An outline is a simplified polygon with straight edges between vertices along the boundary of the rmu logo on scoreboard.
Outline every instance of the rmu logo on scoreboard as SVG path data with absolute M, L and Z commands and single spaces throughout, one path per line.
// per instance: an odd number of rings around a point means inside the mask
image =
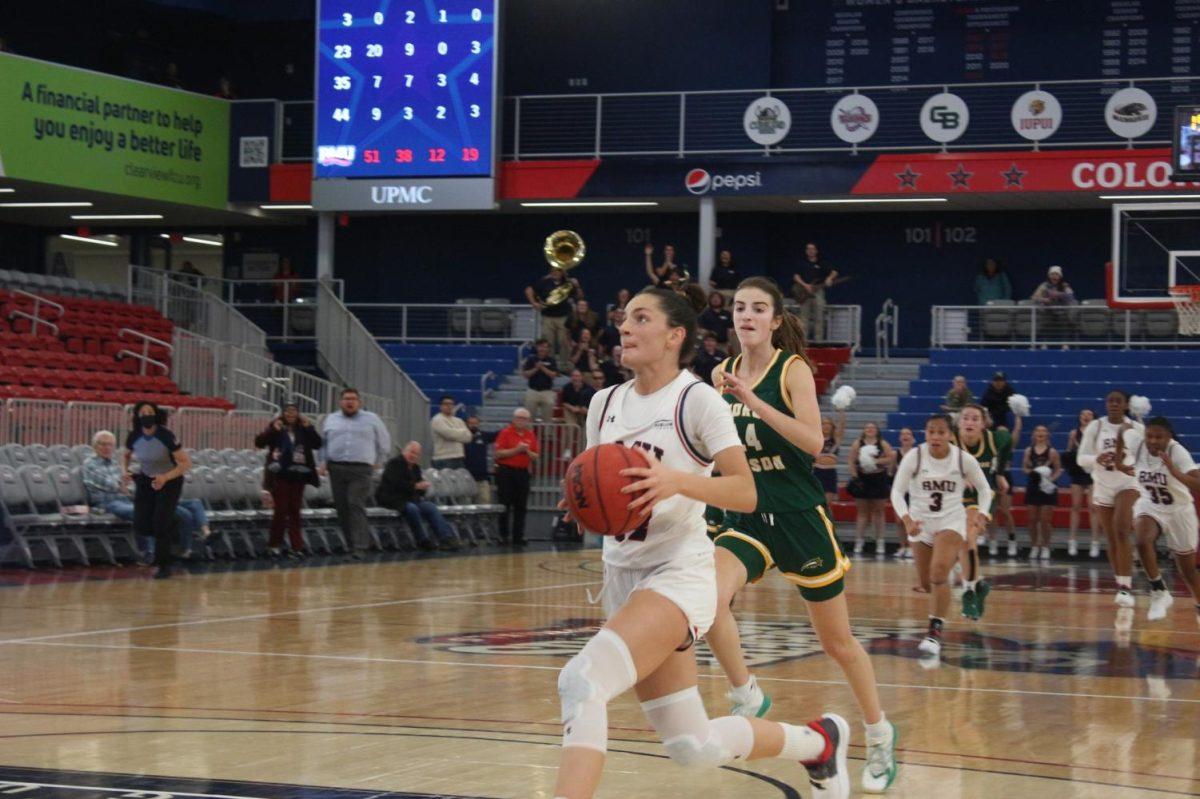
M 353 165 L 356 158 L 356 147 L 352 145 L 340 145 L 336 146 L 318 146 L 318 163 L 323 166 L 340 166 L 344 167 Z
M 751 188 L 761 188 L 763 184 L 761 172 L 713 175 L 703 168 L 696 168 L 689 171 L 685 177 L 685 186 L 690 193 L 697 195 L 702 195 L 711 191 L 715 192 L 725 189 L 730 189 L 736 192 Z

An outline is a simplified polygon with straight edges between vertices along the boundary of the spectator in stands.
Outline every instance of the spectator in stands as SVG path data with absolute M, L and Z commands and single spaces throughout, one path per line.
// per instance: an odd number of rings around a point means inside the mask
M 624 323 L 625 313 L 623 309 L 614 308 L 608 315 L 608 323 L 600 333 L 598 339 L 598 353 L 601 357 L 611 354 L 613 348 L 620 345 L 620 326 Z
M 604 387 L 621 384 L 632 378 L 631 372 L 622 365 L 622 347 L 618 345 L 613 348 L 611 355 L 603 359 L 600 364 L 600 368 L 604 376 Z
M 277 271 L 273 277 L 275 302 L 279 304 L 286 304 L 294 301 L 298 294 L 299 285 L 296 279 L 298 275 L 293 269 L 289 256 L 281 256 Z
M 1013 296 L 1011 282 L 1001 262 L 997 258 L 989 257 L 984 259 L 980 272 L 975 278 L 974 289 L 978 305 L 985 305 L 992 300 L 1012 300 Z
M 550 356 L 550 343 L 545 339 L 539 339 L 536 343 L 536 354 L 527 358 L 522 367 L 522 374 L 528 381 L 525 397 L 524 406 L 536 419 L 548 421 L 552 418 L 556 399 L 553 382 L 559 375 L 557 361 Z
M 567 276 L 564 270 L 558 267 L 552 267 L 549 272 L 524 290 L 528 302 L 541 314 L 541 337 L 550 343 L 551 350 L 557 366 L 563 366 L 570 350 L 570 338 L 567 328 L 568 317 L 572 307 L 572 302 L 582 294 L 578 281 Z
M 584 299 L 578 299 L 575 304 L 575 308 L 568 325 L 568 331 L 573 341 L 578 342 L 583 331 L 587 329 L 593 338 L 600 332 L 600 320 L 598 314 L 590 309 L 588 302 Z
M 733 327 L 732 314 L 726 306 L 726 298 L 721 292 L 713 290 L 708 297 L 708 306 L 698 317 L 698 326 L 700 330 L 713 334 L 719 344 L 728 344 L 728 331 Z
M 446 521 L 437 506 L 425 497 L 431 483 L 424 479 L 419 463 L 422 455 L 421 443 L 410 441 L 404 447 L 401 454 L 388 461 L 375 496 L 380 506 L 398 510 L 403 516 L 422 549 L 433 550 L 439 548 L 423 524 L 422 519 L 441 541 L 440 549 L 448 551 L 458 551 L 461 547 L 456 531 Z
M 362 409 L 358 390 L 346 387 L 342 392 L 339 411 L 328 415 L 323 424 L 324 449 L 320 451 L 325 462 L 320 471 L 328 474 L 339 523 L 352 549 L 351 558 L 361 560 L 371 541 L 370 530 L 366 509 L 370 497 L 372 474 L 387 458 L 392 446 L 389 432 L 378 415 Z
M 220 76 L 218 83 L 218 88 L 215 94 L 216 97 L 227 100 L 233 100 L 237 99 L 237 94 L 232 88 L 230 79 L 226 76 Z
M 169 429 L 165 427 L 166 414 L 153 402 L 138 402 L 133 407 L 133 428 L 126 439 L 122 462 L 122 483 L 134 481 L 133 519 L 135 534 L 155 538 L 156 580 L 171 577 L 174 557 L 174 547 L 178 539 L 180 522 L 176 512 L 183 485 L 183 475 L 192 468 L 190 458 Z M 130 462 L 134 456 L 139 460 L 140 471 L 135 477 L 129 473 Z
M 184 89 L 180 76 L 178 64 L 174 62 L 168 62 L 163 75 L 162 84 L 170 88 Z
M 499 501 L 505 506 L 500 518 L 500 536 L 504 542 L 511 542 L 513 546 L 525 546 L 524 527 L 533 465 L 539 457 L 539 447 L 536 435 L 531 428 L 531 415 L 525 408 L 517 408 L 513 413 L 511 424 L 498 433 L 495 444 L 496 474 Z
M 596 392 L 594 387 L 585 382 L 584 373 L 577 367 L 570 373 L 570 382 L 561 390 L 561 397 L 565 420 L 579 427 L 584 427 L 589 405 Z M 588 371 L 588 380 L 592 379 L 592 372 Z
M 726 353 L 718 348 L 716 336 L 709 332 L 704 334 L 702 346 L 693 361 L 692 370 L 699 378 L 712 385 L 712 371 L 727 357 Z
M 317 472 L 316 455 L 323 445 L 322 439 L 308 418 L 302 415 L 296 402 L 290 400 L 282 409 L 280 414 L 253 440 L 256 448 L 267 448 L 264 485 L 273 498 L 273 511 L 267 553 L 272 558 L 280 558 L 285 528 L 291 545 L 288 557 L 301 558 L 307 555 L 301 528 L 301 513 L 305 485 L 319 486 L 320 480 Z
M 965 405 L 975 403 L 975 397 L 968 387 L 965 376 L 959 375 L 953 378 L 952 386 L 945 396 L 941 409 L 945 413 L 958 413 Z
M 579 371 L 586 376 L 590 383 L 592 373 L 598 366 L 598 358 L 592 343 L 592 334 L 585 328 L 581 333 L 581 339 L 574 345 L 570 358 L 570 363 L 573 369 Z
M 476 502 L 480 504 L 492 504 L 491 470 L 489 466 L 488 447 L 496 438 L 496 433 L 482 431 L 479 417 L 469 416 L 466 421 L 468 429 L 472 435 L 472 440 L 464 445 L 466 467 L 476 482 L 477 487 Z
M 661 265 L 655 266 L 652 260 L 655 247 L 651 244 L 647 244 L 644 249 L 645 259 L 645 270 L 651 286 L 666 288 L 675 288 L 676 283 L 684 276 L 685 268 L 675 262 L 675 247 L 670 244 L 665 245 L 663 249 L 664 260 Z
M 623 288 L 617 292 L 613 306 L 613 310 L 619 310 L 623 312 L 627 304 L 631 298 L 631 293 L 629 289 Z
M 1014 387 L 1007 381 L 1006 374 L 1002 371 L 997 371 L 981 398 L 980 403 L 989 413 L 991 420 L 991 430 L 999 426 L 1009 426 L 1007 417 L 1010 411 L 1008 405 L 1008 399 L 1016 393 Z
M 800 316 L 805 325 L 809 341 L 818 341 L 824 339 L 824 324 L 826 305 L 825 292 L 838 277 L 838 271 L 820 260 L 818 246 L 810 241 L 805 247 L 805 259 L 793 277 L 792 294 L 800 305 Z
M 722 250 L 719 254 L 718 262 L 714 267 L 710 280 L 710 288 L 721 293 L 727 303 L 732 302 L 735 291 L 740 280 L 739 272 L 734 264 L 732 255 L 729 250 Z
M 1046 306 L 1072 306 L 1078 303 L 1073 289 L 1064 279 L 1062 266 L 1054 265 L 1049 268 L 1047 274 L 1047 280 L 1040 284 L 1033 294 L 1031 299 L 1036 303 Z
M 454 397 L 450 395 L 443 395 L 439 402 L 439 411 L 430 421 L 433 441 L 432 467 L 438 469 L 456 469 L 465 467 L 465 458 L 464 445 L 472 440 L 472 435 L 463 419 L 455 415 L 456 405 Z

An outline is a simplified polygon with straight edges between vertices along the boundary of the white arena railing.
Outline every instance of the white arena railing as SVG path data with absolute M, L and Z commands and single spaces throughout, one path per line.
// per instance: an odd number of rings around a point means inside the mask
M 959 347 L 1113 347 L 1200 346 L 1200 338 L 1180 336 L 1178 329 L 1178 318 L 1175 311 L 1166 309 L 1142 311 L 1111 309 L 1104 300 L 1086 300 L 1081 305 L 1046 307 L 1024 300 L 1014 304 L 1010 301 L 994 301 L 985 306 L 933 306 L 931 310 L 931 347 L 935 349 Z

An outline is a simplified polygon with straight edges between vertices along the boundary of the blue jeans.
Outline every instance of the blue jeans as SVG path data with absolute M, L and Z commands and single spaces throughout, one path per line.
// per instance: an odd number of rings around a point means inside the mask
M 208 524 L 208 518 L 202 501 L 197 499 L 180 500 L 174 513 L 180 521 L 181 530 L 180 545 L 185 552 L 191 548 L 195 532 Z M 133 521 L 133 503 L 131 499 L 122 498 L 109 501 L 99 507 L 124 521 Z M 150 537 L 138 536 L 138 544 L 147 558 L 152 557 L 155 549 L 155 539 Z
M 422 524 L 422 519 L 435 530 L 439 538 L 446 541 L 455 541 L 456 537 L 454 530 L 445 520 L 435 504 L 427 500 L 405 503 L 403 512 L 406 520 L 418 540 L 425 540 L 429 537 Z

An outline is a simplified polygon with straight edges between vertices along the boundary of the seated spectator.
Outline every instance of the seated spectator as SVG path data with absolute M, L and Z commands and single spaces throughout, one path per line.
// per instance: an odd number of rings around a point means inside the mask
M 1076 305 L 1078 301 L 1072 288 L 1065 280 L 1063 276 L 1063 269 L 1055 264 L 1048 269 L 1047 280 L 1038 286 L 1031 298 L 1034 302 L 1046 306 L 1071 306 Z
M 976 399 L 968 387 L 965 376 L 959 375 L 954 378 L 952 387 L 946 394 L 941 410 L 948 413 L 956 413 L 969 404 L 975 403 Z
M 708 306 L 698 317 L 698 327 L 705 332 L 713 334 L 719 344 L 726 344 L 728 340 L 728 333 L 733 325 L 732 314 L 726 306 L 726 298 L 720 291 L 712 291 L 707 298 Z
M 597 356 L 591 342 L 591 332 L 585 328 L 581 333 L 581 337 L 571 350 L 570 361 L 574 370 L 588 376 L 586 380 L 590 381 L 590 376 L 598 365 Z
M 582 331 L 587 330 L 593 338 L 600 332 L 600 320 L 598 314 L 590 309 L 588 302 L 584 299 L 578 299 L 575 304 L 575 308 L 570 319 L 567 324 L 567 329 L 573 342 L 579 342 Z
M 422 523 L 427 524 L 441 540 L 441 550 L 456 551 L 461 548 L 456 532 L 445 520 L 437 506 L 424 497 L 431 484 L 423 478 L 419 463 L 422 453 L 421 443 L 411 440 L 405 446 L 401 454 L 389 460 L 384 469 L 381 481 L 376 491 L 376 499 L 380 506 L 390 508 L 402 514 L 422 549 L 433 550 L 439 548 Z
M 596 391 L 594 387 L 586 383 L 584 379 L 584 373 L 577 367 L 570 373 L 570 382 L 561 390 L 561 396 L 565 419 L 579 427 L 584 427 L 590 402 Z M 592 372 L 588 371 L 588 380 L 592 379 Z
M 536 342 L 536 354 L 526 359 L 522 366 L 522 374 L 528 382 L 523 405 L 536 419 L 549 421 L 553 416 L 556 394 L 553 388 L 553 380 L 559 376 L 557 362 L 550 356 L 550 342 L 543 338 Z
M 1011 283 L 999 259 L 989 257 L 984 259 L 980 272 L 975 279 L 974 287 L 977 305 L 985 305 L 992 300 L 1009 300 L 1013 298 Z
M 439 413 L 433 416 L 430 423 L 432 432 L 433 446 L 432 467 L 438 469 L 456 469 L 465 467 L 465 458 L 464 445 L 472 440 L 472 436 L 465 422 L 455 414 L 456 403 L 452 395 L 443 395 L 439 403 Z
M 598 346 L 598 354 L 602 356 L 610 354 L 613 348 L 620 345 L 620 327 L 625 321 L 625 310 L 616 308 L 609 312 L 609 322 L 600 333 L 597 340 Z
M 996 371 L 993 376 L 979 403 L 989 412 L 991 420 L 991 428 L 994 429 L 998 426 L 1008 426 L 1007 419 L 1010 410 L 1008 406 L 1008 399 L 1017 392 L 1007 380 L 1006 375 L 1003 371 Z
M 465 421 L 472 436 L 472 440 L 464 445 L 466 467 L 476 481 L 477 487 L 476 504 L 492 504 L 491 470 L 489 465 L 488 446 L 496 439 L 496 433 L 482 431 L 479 417 L 471 416 Z
M 230 79 L 223 75 L 218 82 L 218 88 L 215 96 L 222 99 L 229 100 L 233 100 L 237 99 L 237 94 L 232 88 Z
M 307 555 L 301 524 L 301 513 L 305 485 L 320 486 L 316 463 L 316 453 L 323 445 L 323 440 L 308 418 L 300 414 L 296 402 L 287 402 L 280 413 L 254 441 L 255 447 L 268 449 L 264 474 L 264 488 L 272 495 L 273 511 L 267 550 L 268 557 L 276 558 L 281 556 L 285 528 L 291 545 L 288 557 L 301 558 Z
M 718 348 L 716 336 L 710 332 L 704 335 L 701 348 L 693 360 L 692 371 L 700 378 L 712 386 L 712 372 L 728 355 Z
M 685 269 L 674 261 L 675 255 L 675 247 L 669 243 L 663 247 L 663 261 L 661 265 L 655 266 L 652 260 L 655 247 L 651 244 L 647 244 L 644 249 L 645 257 L 645 270 L 651 286 L 665 288 L 674 288 L 675 284 L 683 277 Z
M 632 295 L 629 289 L 622 288 L 618 290 L 612 309 L 615 310 L 619 310 L 623 312 Z
M 619 345 L 613 348 L 611 354 L 601 359 L 599 369 L 603 376 L 603 384 L 596 388 L 605 388 L 626 382 L 630 376 L 626 370 L 621 366 L 621 355 L 622 349 Z
M 740 279 L 739 273 L 733 262 L 732 253 L 728 250 L 722 250 L 719 254 L 719 259 L 712 272 L 709 283 L 710 288 L 721 293 L 726 302 L 731 302 Z

